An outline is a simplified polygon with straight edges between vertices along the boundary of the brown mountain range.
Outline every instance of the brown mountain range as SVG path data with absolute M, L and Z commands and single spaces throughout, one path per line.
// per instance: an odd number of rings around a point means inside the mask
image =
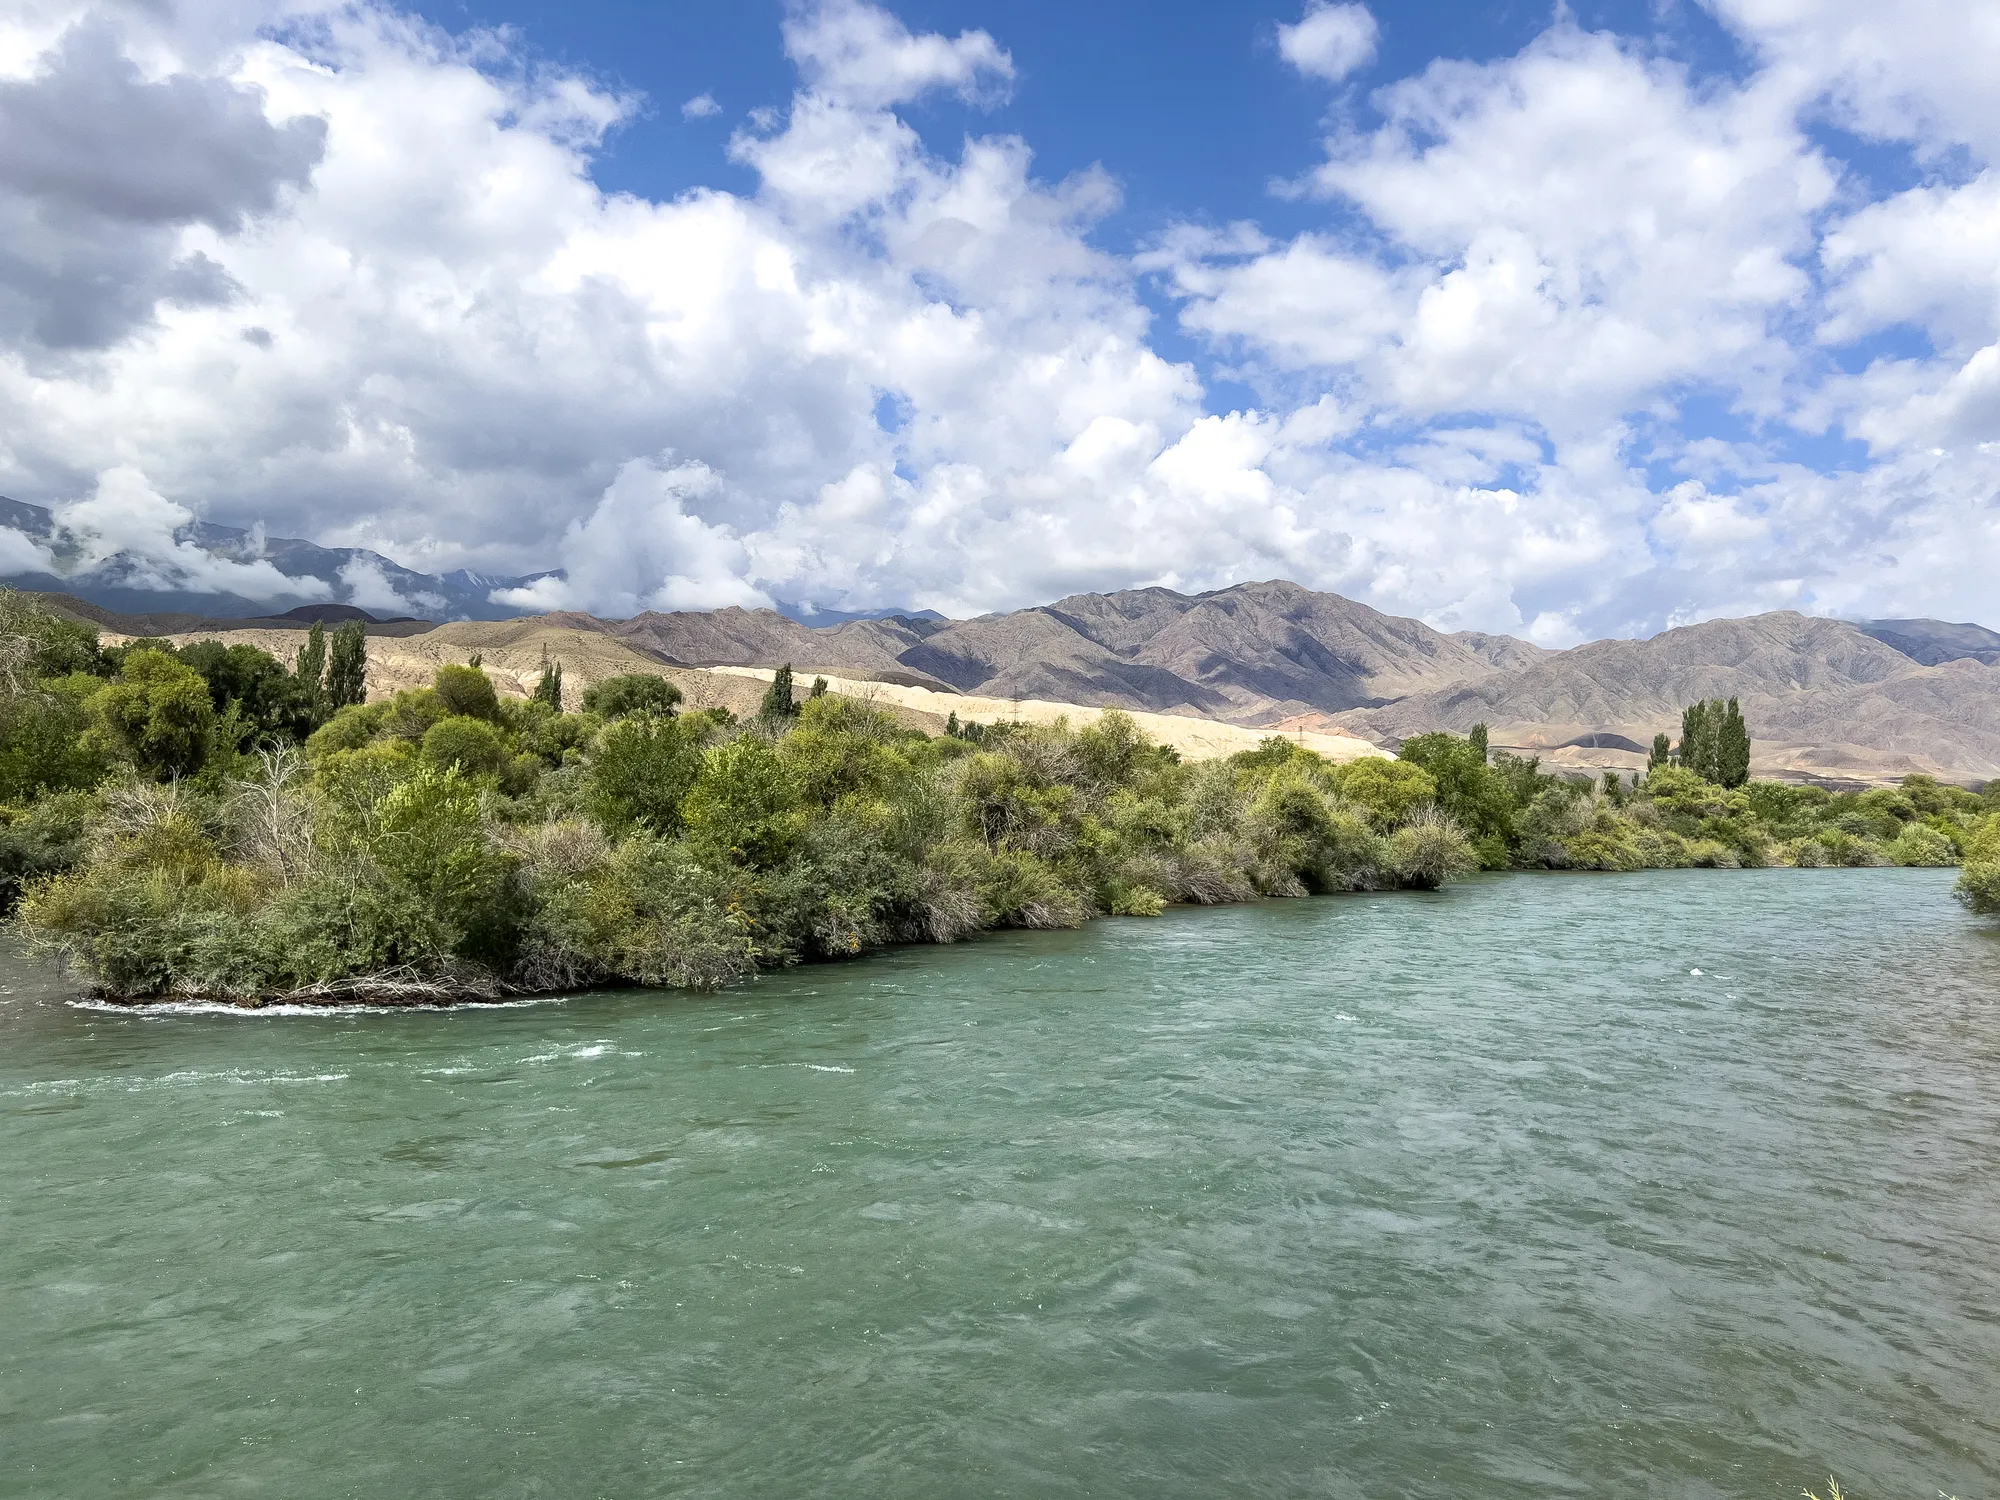
M 1677 733 L 1681 706 L 1704 697 L 1738 697 L 1756 737 L 1760 775 L 1786 772 L 1877 780 L 1920 770 L 1968 781 L 2000 776 L 2000 669 L 1969 654 L 1928 664 L 1846 622 L 1780 612 L 1673 629 L 1643 641 L 1598 641 L 1546 657 L 1517 671 L 1492 674 L 1380 706 L 1310 717 L 1305 727 L 1339 727 L 1387 744 L 1429 729 L 1463 730 L 1485 721 L 1495 742 L 1553 750 L 1558 763 L 1607 768 L 1637 766 L 1654 732 Z
M 1759 772 L 1884 781 L 1917 769 L 1969 781 L 2000 774 L 2000 637 L 1980 627 L 1904 620 L 1865 626 L 1785 612 L 1678 628 L 1644 641 L 1600 641 L 1557 653 L 1508 636 L 1439 632 L 1417 620 L 1389 616 L 1348 599 L 1273 580 L 1188 597 L 1160 587 L 1071 597 L 1049 605 L 957 622 L 896 617 L 813 630 L 768 611 L 650 614 L 619 623 L 560 617 L 606 631 L 656 659 L 687 665 L 776 665 L 981 694 L 1200 715 L 1248 725 L 1345 731 L 1392 745 L 1414 733 L 1486 722 L 1495 741 L 1580 769 L 1636 768 L 1654 732 L 1676 732 L 1682 706 L 1703 697 L 1739 697 L 1758 737 Z
M 900 616 L 813 629 L 769 610 L 653 613 L 618 622 L 570 612 L 511 622 L 459 622 L 441 631 L 459 651 L 531 626 L 577 641 L 601 636 L 642 658 L 673 666 L 775 666 L 970 694 L 1203 716 L 1249 726 L 1356 733 L 1392 747 L 1413 733 L 1487 723 L 1495 744 L 1537 752 L 1554 765 L 1635 768 L 1656 731 L 1676 732 L 1682 706 L 1702 697 L 1739 697 L 1757 740 L 1757 772 L 1884 781 L 1917 769 L 1968 782 L 2000 776 L 2000 635 L 1978 626 L 1910 619 L 1857 624 L 1784 612 L 1677 628 L 1645 640 L 1603 640 L 1558 653 L 1507 636 L 1441 632 L 1340 597 L 1273 580 L 1191 596 L 1160 588 L 1072 596 L 1049 605 L 955 622 Z M 210 621 L 217 630 L 252 623 Z
M 1156 588 L 1068 597 L 1049 605 L 957 622 L 897 617 L 811 629 L 770 611 L 647 613 L 625 622 L 597 621 L 586 615 L 550 616 L 550 623 L 604 630 L 665 661 L 688 665 L 770 665 L 789 660 L 800 670 L 820 670 L 980 694 L 1189 713 L 1258 725 L 1296 714 L 1384 704 L 1427 690 L 1539 659 L 1547 653 L 1524 641 L 1475 633 L 1445 635 L 1416 620 L 1389 616 L 1350 600 L 1280 581 L 1246 584 L 1194 597 Z

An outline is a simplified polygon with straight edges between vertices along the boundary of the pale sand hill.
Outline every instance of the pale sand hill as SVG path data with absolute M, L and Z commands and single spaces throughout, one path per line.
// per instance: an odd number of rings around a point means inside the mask
M 923 688 L 827 676 L 829 690 L 881 706 L 899 705 L 941 719 L 955 711 L 961 722 L 1049 724 L 1065 718 L 1077 728 L 1095 721 L 1110 709 L 1032 699 L 1017 700 L 937 692 Z M 1123 710 L 1151 740 L 1174 747 L 1187 761 L 1217 758 L 1256 748 L 1273 731 L 1189 716 Z M 1385 755 L 1384 750 L 1356 736 L 1301 731 L 1283 736 L 1338 763 Z M 703 670 L 718 676 L 733 676 L 768 684 L 776 674 L 772 668 L 718 667 Z M 811 679 L 801 676 L 797 683 L 802 690 Z
M 722 707 L 744 718 L 756 712 L 774 669 L 750 667 L 691 668 L 665 665 L 605 634 L 524 619 L 504 622 L 458 622 L 414 637 L 368 637 L 367 695 L 372 700 L 429 685 L 439 664 L 463 663 L 476 651 L 499 692 L 508 697 L 526 698 L 539 680 L 545 658 L 562 663 L 566 696 L 573 709 L 588 685 L 622 673 L 648 673 L 679 685 L 690 708 Z M 962 722 L 988 724 L 1012 720 L 1043 725 L 1064 717 L 1078 727 L 1099 719 L 1106 709 L 1048 701 L 977 697 L 829 675 L 829 689 L 886 711 L 908 727 L 939 734 L 953 711 Z M 1187 760 L 1214 759 L 1254 748 L 1271 732 L 1182 715 L 1134 712 L 1130 716 L 1156 742 L 1173 746 Z M 289 664 L 306 637 L 301 630 L 272 629 L 182 633 L 164 637 L 181 644 L 204 638 L 257 646 Z M 1285 736 L 1331 759 L 1342 762 L 1385 753 L 1366 740 L 1339 733 L 1298 732 Z M 812 675 L 799 674 L 798 689 L 804 692 Z M 106 645 L 126 639 L 106 632 Z

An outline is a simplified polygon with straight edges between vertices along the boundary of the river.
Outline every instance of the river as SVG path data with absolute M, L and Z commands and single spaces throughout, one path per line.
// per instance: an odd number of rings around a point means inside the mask
M 0 1267 L 0 1495 L 197 1497 L 1088 1496 L 1794 1496 L 1832 1471 L 1861 1500 L 2000 1495 L 2000 934 L 1947 899 L 1953 871 L 1877 870 L 1491 876 L 1444 892 L 1260 903 L 808 967 L 713 996 L 627 991 L 505 1008 L 403 1014 L 133 1014 L 79 1008 L 16 958 L 0 999 L 0 1105 L 6 1109 Z

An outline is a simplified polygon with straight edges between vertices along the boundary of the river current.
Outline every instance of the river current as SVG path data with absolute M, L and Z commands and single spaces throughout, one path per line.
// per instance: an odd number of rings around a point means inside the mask
M 1088 1496 L 1794 1496 L 1832 1471 L 1859 1500 L 2000 1496 L 2000 932 L 1949 901 L 1950 871 L 1880 870 L 1485 877 L 1445 892 L 1259 903 L 807 967 L 713 996 L 625 991 L 506 1008 L 389 1014 L 124 1013 L 75 1007 L 42 973 L 10 959 L 0 1000 L 0 1495 L 199 1497 Z

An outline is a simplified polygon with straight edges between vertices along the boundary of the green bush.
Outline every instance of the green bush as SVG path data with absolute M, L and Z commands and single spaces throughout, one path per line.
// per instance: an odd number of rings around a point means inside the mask
M 464 716 L 452 716 L 439 721 L 426 731 L 421 743 L 421 758 L 428 765 L 444 770 L 455 766 L 469 776 L 497 775 L 511 759 L 500 737 L 491 724 L 481 719 Z
M 464 716 L 494 721 L 500 717 L 498 697 L 491 681 L 481 669 L 475 666 L 443 665 L 436 669 L 433 690 L 447 715 Z
M 1420 813 L 1388 839 L 1387 864 L 1398 882 L 1406 888 L 1432 890 L 1477 868 L 1477 861 L 1462 830 L 1442 813 L 1432 810 Z
M 14 909 L 25 885 L 39 877 L 67 871 L 79 863 L 87 851 L 95 807 L 92 798 L 75 790 L 46 796 L 25 809 L 12 808 L 0 809 L 0 914 Z
M 589 758 L 587 803 L 590 813 L 606 831 L 618 835 L 640 827 L 657 836 L 672 837 L 682 832 L 682 806 L 704 767 L 703 747 L 712 730 L 712 722 L 699 715 L 670 719 L 645 715 L 618 720 L 603 731 Z
M 689 835 L 701 848 L 766 870 L 785 860 L 804 834 L 807 820 L 796 785 L 777 749 L 758 737 L 746 736 L 708 753 L 683 804 L 682 815 Z
M 1979 915 L 2000 915 L 2000 860 L 1977 860 L 1966 864 L 1954 889 L 1955 897 L 1972 912 Z
M 108 772 L 109 758 L 103 738 L 89 734 L 92 721 L 91 700 L 104 684 L 96 677 L 78 674 L 45 680 L 22 691 L 0 695 L 0 803 L 23 803 L 46 794 L 81 789 L 95 785 Z
M 749 975 L 767 956 L 730 873 L 702 860 L 685 845 L 640 834 L 549 885 L 524 938 L 524 974 L 534 988 L 549 989 L 613 981 L 712 989 Z
M 344 706 L 308 737 L 305 743 L 308 754 L 315 756 L 335 751 L 360 749 L 384 731 L 392 707 L 387 701 L 372 704 Z
M 1947 867 L 1957 863 L 1957 855 L 1950 840 L 1937 830 L 1921 823 L 1910 823 L 1887 847 L 1885 852 L 1893 864 L 1912 867 Z
M 388 701 L 378 727 L 378 733 L 418 743 L 434 724 L 452 715 L 453 710 L 435 689 L 425 688 L 399 692 Z
M 92 724 L 90 746 L 130 761 L 143 773 L 161 779 L 193 775 L 210 755 L 217 718 L 206 683 L 197 672 L 164 651 L 146 650 L 127 654 L 118 678 L 97 691 L 88 701 Z
M 648 674 L 622 674 L 607 678 L 587 688 L 582 697 L 583 712 L 597 715 L 607 720 L 616 720 L 639 714 L 671 716 L 683 700 L 681 688 L 661 677 Z
M 1966 856 L 1959 896 L 1977 910 L 2000 910 L 2000 814 L 1964 791 L 1921 782 L 1863 795 L 1754 783 L 1732 790 L 1668 764 L 1632 790 L 1559 774 L 1446 734 L 1412 739 L 1404 757 L 1334 765 L 1279 737 L 1227 761 L 1185 765 L 1114 712 L 1087 727 L 1000 725 L 976 737 L 923 738 L 867 705 L 826 692 L 741 729 L 716 712 L 677 715 L 660 679 L 640 675 L 574 716 L 549 701 L 501 703 L 477 667 L 443 669 L 437 686 L 336 710 L 305 747 L 238 755 L 262 733 L 248 708 L 271 675 L 259 662 L 205 651 L 206 680 L 176 655 L 145 645 L 115 652 L 117 674 L 0 684 L 0 766 L 21 805 L 0 805 L 0 901 L 15 891 L 32 940 L 110 994 L 423 998 L 605 983 L 720 985 L 773 965 L 858 954 L 895 940 L 950 942 L 991 927 L 1064 928 L 1099 914 L 1156 915 L 1169 902 L 1215 903 L 1323 891 L 1438 887 L 1484 863 L 1599 870 L 1760 864 L 1945 863 Z M 103 778 L 114 753 L 134 769 Z M 185 774 L 198 740 L 201 774 Z

